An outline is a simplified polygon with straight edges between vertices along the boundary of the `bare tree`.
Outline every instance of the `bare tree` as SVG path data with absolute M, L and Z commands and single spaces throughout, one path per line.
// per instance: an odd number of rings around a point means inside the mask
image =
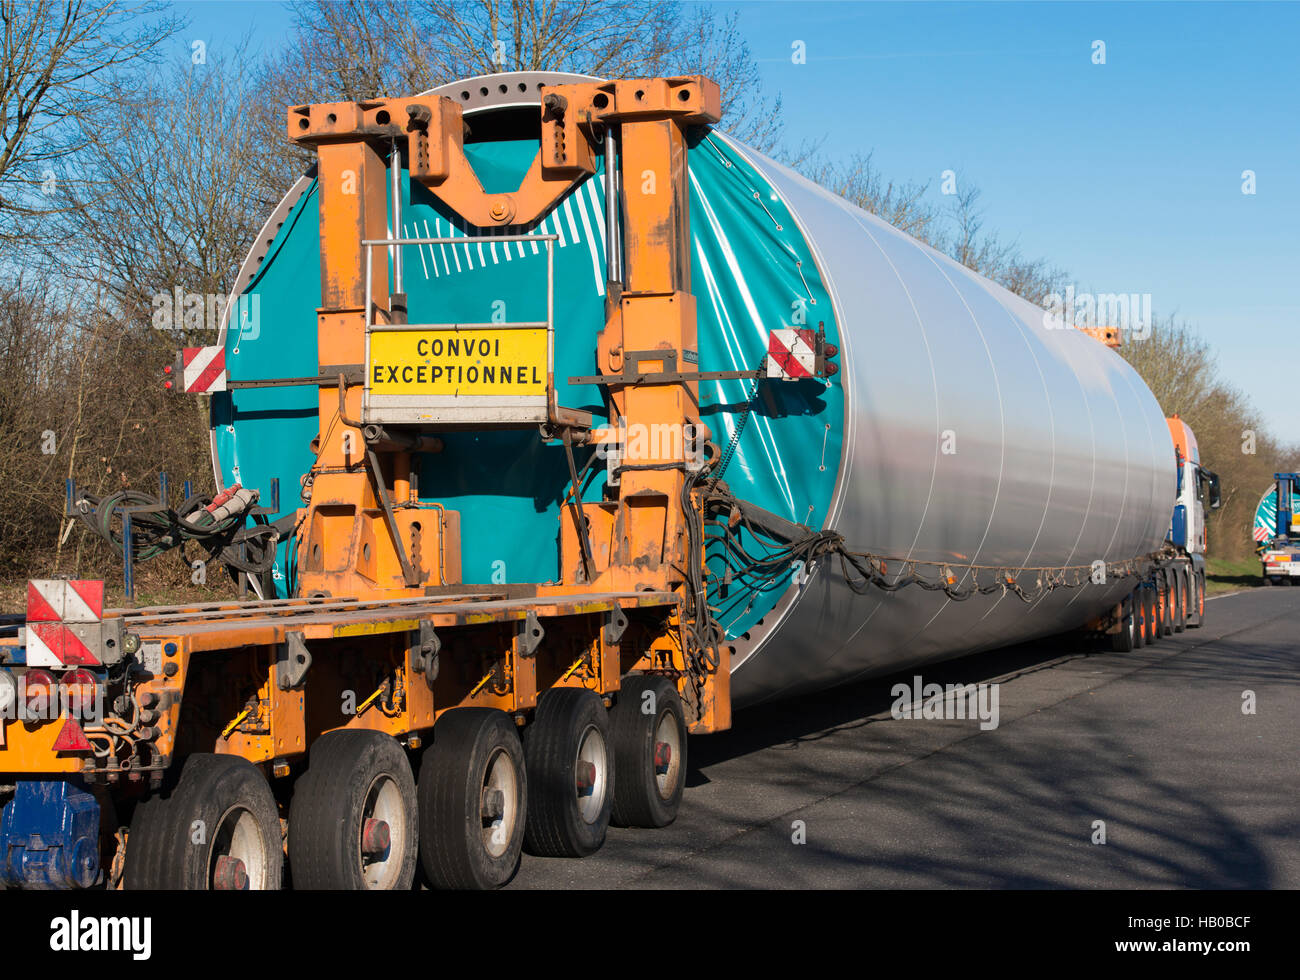
M 980 188 L 963 180 L 952 200 L 947 217 L 950 230 L 940 230 L 931 243 L 971 269 L 1036 304 L 1045 305 L 1047 298 L 1063 286 L 1065 276 L 1062 271 L 1053 267 L 1044 259 L 1032 259 L 1023 255 L 1018 246 L 984 230 L 984 210 L 979 206 Z
M 311 157 L 284 141 L 284 108 L 294 104 L 408 95 L 462 78 L 500 72 L 535 70 L 566 71 L 609 78 L 704 73 L 720 83 L 723 94 L 723 127 L 762 151 L 776 148 L 782 129 L 781 103 L 763 93 L 758 68 L 738 28 L 737 16 L 710 7 L 641 0 L 306 0 L 293 5 L 298 24 L 290 44 L 264 67 L 257 127 L 259 140 L 276 150 L 263 161 L 262 192 L 267 199 L 310 164 Z
M 1197 438 L 1202 464 L 1220 474 L 1223 506 L 1209 518 L 1211 553 L 1220 557 L 1241 558 L 1251 553 L 1251 528 L 1258 498 L 1273 476 L 1296 458 L 1296 448 L 1284 449 L 1270 436 L 1248 398 L 1221 378 L 1211 347 L 1185 324 L 1170 316 L 1153 324 L 1151 330 L 1140 336 L 1129 336 L 1120 350 L 1153 392 L 1166 415 L 1178 414 L 1192 429 Z
M 93 137 L 79 154 L 74 168 L 79 178 L 62 186 L 64 208 L 76 218 L 68 223 L 66 238 L 99 258 L 98 267 L 89 269 L 79 263 L 67 263 L 68 274 L 102 283 L 121 321 L 130 328 L 149 328 L 155 297 L 179 289 L 185 294 L 225 296 L 267 212 L 253 178 L 264 150 L 255 140 L 248 106 L 258 98 L 251 81 L 241 70 L 246 50 L 237 48 L 224 58 L 210 57 L 200 66 L 185 58 L 155 76 L 128 107 L 137 125 L 112 139 Z M 203 323 L 206 335 L 179 334 L 166 339 L 170 343 L 214 343 L 216 323 Z
M 0 26 L 4 27 L 0 50 L 0 240 L 12 243 L 32 234 L 38 220 L 58 210 L 51 194 L 60 182 L 60 168 L 96 138 L 125 130 L 131 121 L 119 111 L 140 76 L 129 71 L 154 54 L 159 44 L 177 29 L 177 20 L 161 14 L 161 6 L 151 3 L 125 5 L 112 0 L 31 0 L 27 2 L 0 0 Z
M 938 210 L 924 200 L 929 188 L 928 183 L 907 182 L 901 184 L 886 180 L 874 164 L 871 153 L 855 154 L 844 161 L 833 161 L 816 151 L 801 162 L 795 151 L 794 159 L 789 151 L 782 154 L 783 161 L 801 170 L 805 176 L 858 207 L 879 217 L 920 240 L 932 243 L 938 233 L 941 216 Z

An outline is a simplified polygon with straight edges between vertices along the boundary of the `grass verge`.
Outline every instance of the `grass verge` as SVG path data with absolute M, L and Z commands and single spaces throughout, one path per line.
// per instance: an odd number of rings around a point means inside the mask
M 1208 595 L 1247 588 L 1258 587 L 1262 585 L 1261 567 L 1259 561 L 1253 558 L 1231 560 L 1216 558 L 1207 558 L 1206 590 Z

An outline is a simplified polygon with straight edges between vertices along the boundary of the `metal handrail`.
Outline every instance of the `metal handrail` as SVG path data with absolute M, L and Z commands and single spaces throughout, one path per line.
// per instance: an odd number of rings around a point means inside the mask
M 401 238 L 363 239 L 361 244 L 366 251 L 366 329 L 368 334 L 374 323 L 371 318 L 373 303 L 372 281 L 373 267 L 373 248 L 409 245 L 452 245 L 473 243 L 480 244 L 485 241 L 509 243 L 520 242 L 544 242 L 547 246 L 547 329 L 553 327 L 554 270 L 553 265 L 554 248 L 553 243 L 559 240 L 558 234 L 533 235 L 529 234 L 510 235 L 477 237 L 467 236 Z M 503 324 L 493 324 L 499 328 Z
M 559 241 L 559 234 L 515 234 L 513 235 L 425 237 L 361 239 L 361 244 L 365 252 L 365 334 L 364 371 L 369 371 L 371 360 L 371 333 L 376 328 L 395 331 L 425 329 L 439 330 L 478 329 L 501 329 L 546 328 L 548 365 L 554 361 L 554 259 L 555 243 Z M 492 243 L 541 242 L 545 245 L 547 261 L 547 297 L 545 322 L 537 321 L 480 324 L 456 323 L 377 324 L 374 319 L 375 311 L 372 283 L 374 248 L 392 248 L 395 253 L 403 245 L 440 245 L 481 244 L 486 241 Z M 363 378 L 362 423 L 369 420 L 369 381 Z M 340 396 L 342 400 L 345 384 L 340 380 Z

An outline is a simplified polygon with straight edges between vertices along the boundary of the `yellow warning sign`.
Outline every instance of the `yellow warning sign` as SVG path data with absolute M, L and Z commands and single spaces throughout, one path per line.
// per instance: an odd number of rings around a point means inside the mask
M 390 330 L 373 329 L 370 336 L 370 360 L 367 381 L 371 394 L 453 397 L 480 396 L 545 396 L 549 363 L 546 327 L 495 328 Z

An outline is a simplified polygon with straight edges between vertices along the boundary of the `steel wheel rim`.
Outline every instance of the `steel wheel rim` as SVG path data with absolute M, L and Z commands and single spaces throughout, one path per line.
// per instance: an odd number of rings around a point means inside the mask
M 671 710 L 663 710 L 657 722 L 651 747 L 657 793 L 662 800 L 667 801 L 674 795 L 681 771 L 681 749 L 679 731 L 675 716 Z M 667 744 L 670 751 L 669 765 L 663 773 L 659 772 L 654 760 L 659 742 Z
M 603 735 L 595 725 L 588 725 L 580 737 L 576 763 L 589 763 L 594 766 L 595 776 L 591 792 L 585 795 L 579 792 L 575 783 L 574 790 L 578 805 L 579 812 L 585 823 L 594 824 L 600 819 L 608 786 L 607 749 Z
M 357 855 L 364 887 L 370 890 L 389 890 L 401 874 L 406 847 L 406 806 L 400 786 L 387 773 L 376 777 L 368 789 L 357 832 Z M 363 840 L 366 824 L 371 819 L 387 822 L 389 833 L 389 845 L 380 855 L 371 857 L 364 852 Z
M 491 818 L 484 814 L 480 805 L 482 844 L 487 853 L 496 859 L 506 854 L 515 835 L 519 809 L 518 776 L 515 765 L 509 754 L 504 748 L 498 747 L 494 751 L 486 767 L 482 790 L 498 790 L 502 793 L 503 803 L 501 817 Z
M 216 889 L 217 864 L 223 857 L 242 861 L 247 877 L 243 890 L 261 890 L 264 886 L 268 864 L 267 855 L 267 845 L 256 817 L 247 807 L 238 804 L 227 809 L 218 822 L 208 862 L 207 877 L 208 889 Z

